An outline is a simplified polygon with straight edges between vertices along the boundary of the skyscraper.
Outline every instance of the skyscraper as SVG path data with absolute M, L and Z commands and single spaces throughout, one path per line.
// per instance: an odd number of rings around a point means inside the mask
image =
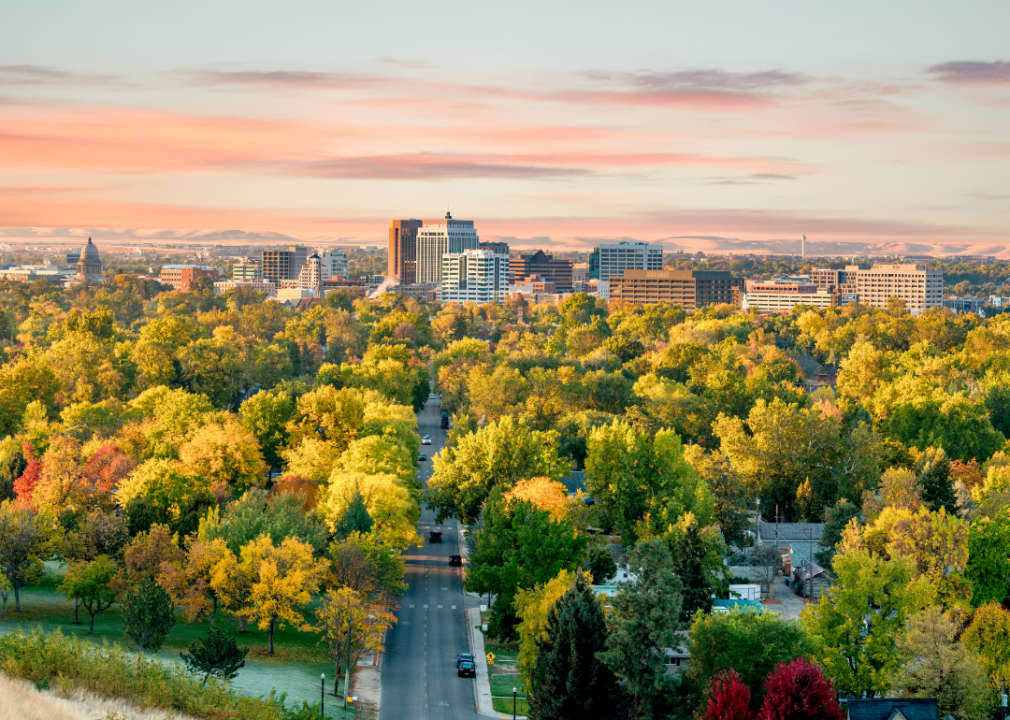
M 390 220 L 389 227 L 388 262 L 387 276 L 396 280 L 405 285 L 417 283 L 417 233 L 423 224 L 421 220 L 411 219 L 409 220 Z
M 292 246 L 285 250 L 263 250 L 261 258 L 262 277 L 273 281 L 279 286 L 281 280 L 296 280 L 308 256 L 307 248 L 303 246 Z
M 458 254 L 468 250 L 477 250 L 479 243 L 473 221 L 453 219 L 448 211 L 444 219 L 423 221 L 417 232 L 417 270 L 415 282 L 426 284 L 439 284 L 442 278 L 442 256 L 448 253 Z

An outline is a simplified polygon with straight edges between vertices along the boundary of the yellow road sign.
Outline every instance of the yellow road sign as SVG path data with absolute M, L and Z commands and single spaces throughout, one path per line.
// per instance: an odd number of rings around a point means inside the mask
M 488 652 L 486 656 L 488 666 L 489 665 L 493 665 L 494 663 L 495 656 L 492 652 Z

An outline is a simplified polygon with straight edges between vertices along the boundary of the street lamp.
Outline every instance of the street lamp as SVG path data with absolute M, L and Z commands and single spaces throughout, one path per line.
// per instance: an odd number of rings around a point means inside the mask
M 321 673 L 321 713 L 325 718 L 325 673 Z
M 513 686 L 513 720 L 516 720 L 516 713 L 517 693 L 517 688 Z

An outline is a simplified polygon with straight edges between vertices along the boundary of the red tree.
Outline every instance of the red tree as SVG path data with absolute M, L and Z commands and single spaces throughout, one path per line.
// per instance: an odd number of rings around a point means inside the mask
M 832 682 L 825 678 L 820 668 L 803 658 L 797 658 L 788 663 L 780 663 L 765 681 L 765 698 L 757 720 L 809 720 L 813 718 L 820 720 L 844 720 L 845 716 L 837 702 L 835 690 Z
M 750 708 L 751 694 L 750 690 L 745 684 L 741 682 L 738 674 L 735 670 L 731 669 L 719 674 L 713 681 L 711 686 L 708 705 L 704 714 L 704 720 L 753 720 L 754 714 Z
M 30 505 L 34 491 L 41 477 L 42 463 L 38 460 L 31 442 L 24 442 L 23 447 L 23 454 L 28 463 L 22 474 L 14 482 L 14 489 L 19 505 Z
M 110 445 L 105 445 L 97 451 L 85 465 L 83 469 L 85 475 L 94 490 L 102 493 L 111 494 L 117 489 L 121 481 L 128 477 L 135 467 L 136 463 L 118 447 Z

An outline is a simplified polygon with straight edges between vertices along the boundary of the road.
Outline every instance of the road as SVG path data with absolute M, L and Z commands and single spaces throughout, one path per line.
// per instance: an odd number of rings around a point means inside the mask
M 407 590 L 402 599 L 397 624 L 388 634 L 381 675 L 380 720 L 474 720 L 479 717 L 475 707 L 474 680 L 456 677 L 455 662 L 458 653 L 470 650 L 465 608 L 467 601 L 463 593 L 460 568 L 448 566 L 449 555 L 458 553 L 458 522 L 436 527 L 433 511 L 423 510 L 418 527 L 425 546 L 408 548 L 405 553 Z M 447 434 L 440 427 L 440 404 L 433 398 L 418 415 L 419 433 L 430 435 L 433 445 L 421 447 L 421 451 L 430 457 L 442 448 Z M 425 485 L 432 472 L 430 461 L 420 463 L 419 477 Z M 443 543 L 427 544 L 428 533 L 435 528 L 443 531 Z M 479 601 L 470 599 L 470 604 L 475 605 Z

